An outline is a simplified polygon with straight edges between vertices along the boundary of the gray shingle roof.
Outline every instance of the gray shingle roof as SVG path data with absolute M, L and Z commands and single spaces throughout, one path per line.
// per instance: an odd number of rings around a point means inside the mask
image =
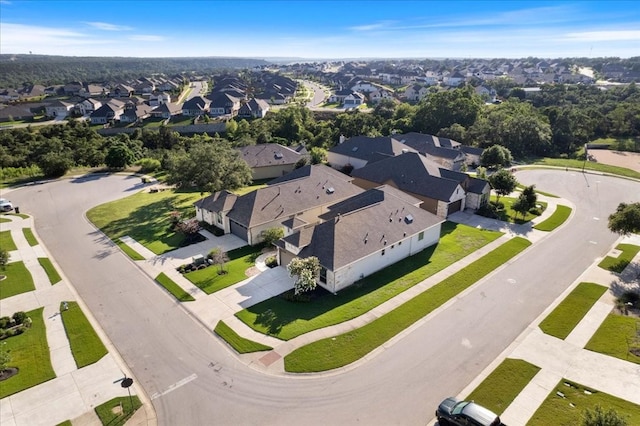
M 402 154 L 403 150 L 416 151 L 410 147 L 404 145 L 396 139 L 391 137 L 377 137 L 357 136 L 351 138 L 336 146 L 330 149 L 331 152 L 365 160 L 370 163 L 373 160 L 379 160 L 383 156 L 393 156 Z
M 394 138 L 420 152 L 424 152 L 424 147 L 429 146 L 447 148 L 457 148 L 461 145 L 460 143 L 447 138 L 443 138 L 431 135 L 414 132 L 403 134 L 398 134 L 394 135 Z
M 208 211 L 222 212 L 231 210 L 233 207 L 238 196 L 225 190 L 214 193 L 207 197 L 203 198 L 199 200 L 194 203 L 195 206 Z
M 242 158 L 251 168 L 264 167 L 279 165 L 286 165 L 295 164 L 302 156 L 301 154 L 287 147 L 275 143 L 273 144 L 265 144 L 251 145 L 240 148 L 239 149 Z

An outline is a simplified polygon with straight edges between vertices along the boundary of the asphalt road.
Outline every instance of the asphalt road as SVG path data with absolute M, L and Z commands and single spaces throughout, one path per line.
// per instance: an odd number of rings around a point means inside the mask
M 228 425 L 259 424 L 350 425 L 360 423 L 370 425 L 421 425 L 432 419 L 436 404 L 445 397 L 457 394 L 493 360 L 564 290 L 598 257 L 606 253 L 618 237 L 606 229 L 607 217 L 621 201 L 640 201 L 640 184 L 626 180 L 572 172 L 532 170 L 518 172 L 517 177 L 524 184 L 536 183 L 538 189 L 557 194 L 579 206 L 568 224 L 538 243 L 462 297 L 454 299 L 448 307 L 374 358 L 346 371 L 318 376 L 268 376 L 240 363 L 210 331 L 206 330 L 87 222 L 84 212 L 92 206 L 133 193 L 141 188 L 139 178 L 119 176 L 57 181 L 13 191 L 7 197 L 24 212 L 34 215 L 38 233 L 102 326 L 153 402 L 160 425 Z

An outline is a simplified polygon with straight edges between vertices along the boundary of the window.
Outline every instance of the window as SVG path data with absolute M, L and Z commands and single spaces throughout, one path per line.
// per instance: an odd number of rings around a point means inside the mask
M 398 243 L 399 247 L 402 243 L 402 241 L 399 241 Z
M 418 236 L 418 241 L 420 241 L 424 239 L 424 231 L 423 231 L 419 233 Z
M 216 215 L 216 221 L 218 224 L 222 224 L 222 214 L 219 212 L 217 212 Z
M 327 281 L 327 270 L 325 267 L 321 267 L 319 275 L 319 279 L 321 283 L 326 283 Z

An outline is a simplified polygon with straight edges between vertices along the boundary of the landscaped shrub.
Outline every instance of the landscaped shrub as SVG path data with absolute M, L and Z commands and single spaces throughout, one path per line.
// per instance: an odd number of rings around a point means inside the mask
M 3 316 L 5 317 L 0 317 L 0 329 L 5 329 L 10 327 L 11 322 L 11 318 L 7 316 Z
M 498 215 L 494 206 L 494 205 L 489 203 L 482 206 L 476 211 L 476 214 L 485 217 L 489 218 L 494 219 L 498 218 Z
M 219 237 L 224 235 L 224 230 L 214 225 L 212 225 L 206 222 L 202 221 L 203 222 L 199 222 L 200 226 L 204 229 L 212 233 L 214 236 Z
M 26 321 L 28 317 L 26 313 L 22 311 L 18 311 L 13 314 L 12 318 L 16 325 L 18 325 L 22 324 Z
M 265 261 L 265 265 L 270 268 L 274 268 L 274 267 L 278 266 L 277 258 L 274 256 L 269 256 L 271 257 L 267 257 Z
M 157 170 L 160 169 L 161 165 L 160 161 L 156 159 L 150 158 L 143 158 L 139 160 L 134 164 L 141 166 L 140 172 L 145 173 L 152 172 Z

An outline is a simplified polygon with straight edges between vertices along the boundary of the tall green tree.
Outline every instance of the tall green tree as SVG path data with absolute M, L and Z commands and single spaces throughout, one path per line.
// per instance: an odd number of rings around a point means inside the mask
M 514 191 L 517 185 L 517 181 L 515 177 L 509 170 L 505 169 L 501 169 L 489 176 L 489 182 L 496 194 L 497 200 L 499 203 L 499 197 L 507 195 Z
M 420 102 L 417 107 L 414 118 L 413 127 L 415 131 L 430 134 L 437 134 L 441 129 L 448 128 L 456 123 L 466 128 L 472 125 L 475 121 L 482 108 L 483 104 L 482 99 L 476 94 L 471 86 L 468 86 L 451 90 L 431 93 Z
M 626 203 L 620 203 L 614 213 L 609 216 L 608 221 L 608 226 L 611 231 L 623 235 L 628 235 L 632 233 L 640 233 L 640 202 L 628 204 Z
M 510 151 L 506 148 L 500 145 L 493 145 L 488 148 L 484 149 L 480 157 L 480 163 L 483 167 L 492 168 L 497 168 L 506 167 L 510 165 L 512 161 L 512 156 Z

